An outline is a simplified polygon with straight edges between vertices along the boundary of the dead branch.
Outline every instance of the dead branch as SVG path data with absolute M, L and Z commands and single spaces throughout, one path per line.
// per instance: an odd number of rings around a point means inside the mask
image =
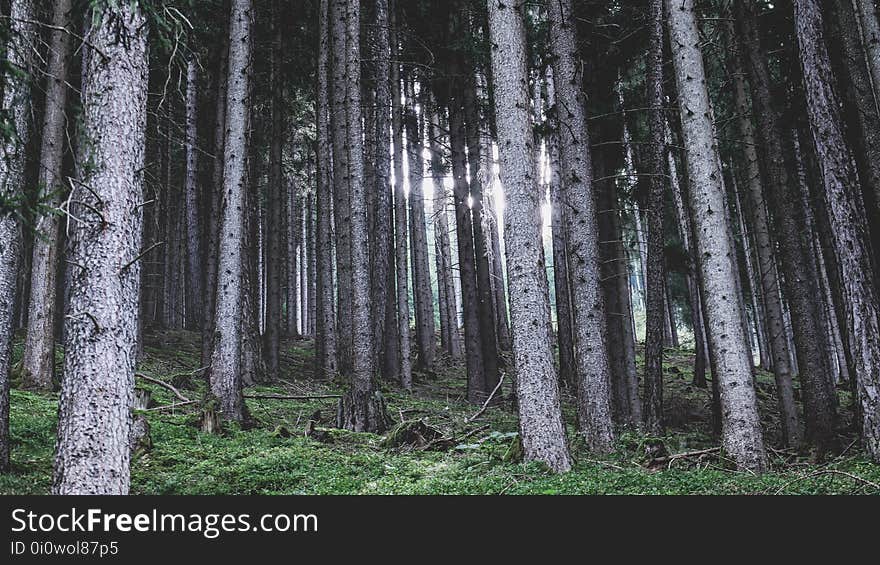
M 469 423 L 473 421 L 482 415 L 486 410 L 503 383 L 506 375 L 505 373 L 502 373 L 498 383 L 493 390 L 480 409 L 474 415 L 469 418 L 465 420 L 465 423 Z
M 140 378 L 146 381 L 157 385 L 167 389 L 173 393 L 177 398 L 183 402 L 193 402 L 188 398 L 180 393 L 180 391 L 172 385 L 163 381 L 149 376 L 141 373 L 136 373 L 136 377 Z

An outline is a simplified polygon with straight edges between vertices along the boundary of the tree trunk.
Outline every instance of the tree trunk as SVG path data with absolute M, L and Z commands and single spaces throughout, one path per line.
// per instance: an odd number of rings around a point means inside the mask
M 663 354 L 665 306 L 666 302 L 664 275 L 664 244 L 663 221 L 665 178 L 665 123 L 663 113 L 663 0 L 650 0 L 650 49 L 647 62 L 649 119 L 650 149 L 647 161 L 650 180 L 646 214 L 648 227 L 647 248 L 645 370 L 644 382 L 645 392 L 643 409 L 646 431 L 656 435 L 663 430 Z
M 331 0 L 330 6 L 331 36 L 331 72 L 332 76 L 330 130 L 332 136 L 333 162 L 334 227 L 336 240 L 337 307 L 337 343 L 338 369 L 341 374 L 350 376 L 353 368 L 352 349 L 352 272 L 351 210 L 348 155 L 347 144 L 349 140 L 346 129 L 346 10 L 347 0 Z
M 549 295 L 541 238 L 540 194 L 537 189 L 528 102 L 524 12 L 526 3 L 488 0 L 491 54 L 495 91 L 495 105 L 502 176 L 507 202 L 504 233 L 511 306 L 511 323 L 521 439 L 526 460 L 541 461 L 556 472 L 568 471 L 572 464 L 567 445 L 552 350 Z
M 667 0 L 666 5 L 688 171 L 688 177 L 692 187 L 689 194 L 695 229 L 695 246 L 707 317 L 712 322 L 707 328 L 709 346 L 714 360 L 713 381 L 718 384 L 721 407 L 722 440 L 724 448 L 740 468 L 762 473 L 767 466 L 752 376 L 752 362 L 743 329 L 736 277 L 734 249 L 727 217 L 724 188 L 704 70 L 693 0 Z
M 330 106 L 328 81 L 330 45 L 329 14 L 329 5 L 332 0 L 321 0 L 319 7 L 320 15 L 317 72 L 317 102 L 316 106 L 317 136 L 317 181 L 316 204 L 317 220 L 316 247 L 320 252 L 316 258 L 316 285 L 318 290 L 316 340 L 316 373 L 319 378 L 330 379 L 337 375 L 336 352 L 336 325 L 333 274 L 333 239 L 332 226 L 333 170 L 331 160 Z
M 821 170 L 824 196 L 828 209 L 833 245 L 842 273 L 846 274 L 840 287 L 844 305 L 851 353 L 854 359 L 861 407 L 863 441 L 870 456 L 880 462 L 880 343 L 874 338 L 880 331 L 876 290 L 873 284 L 873 276 L 864 211 L 860 206 L 857 181 L 841 124 L 838 99 L 829 81 L 831 75 L 829 58 L 825 46 L 821 11 L 815 0 L 795 0 L 795 22 L 809 118 L 816 156 Z
M 476 270 L 477 292 L 484 376 L 485 396 L 489 395 L 499 380 L 499 360 L 497 344 L 496 323 L 490 270 L 489 247 L 485 231 L 483 182 L 480 159 L 481 152 L 480 133 L 480 118 L 473 73 L 468 73 L 462 98 L 464 106 L 465 127 L 467 139 L 471 197 L 472 199 L 471 213 L 473 225 L 474 251 Z
M 185 191 L 186 219 L 186 287 L 185 291 L 186 305 L 186 328 L 192 330 L 198 330 L 201 326 L 202 278 L 203 274 L 200 239 L 201 234 L 198 210 L 198 133 L 197 129 L 198 119 L 198 82 L 197 65 L 194 57 L 187 60 L 186 101 L 186 130 L 185 134 L 186 156 Z
M 242 334 L 247 330 L 244 323 L 245 309 L 242 299 L 245 288 L 243 245 L 246 235 L 247 193 L 248 117 L 247 98 L 250 87 L 249 60 L 252 0 L 232 0 L 231 8 L 224 150 L 223 191 L 220 234 L 218 249 L 218 277 L 214 319 L 215 325 L 210 384 L 211 392 L 217 399 L 220 416 L 224 420 L 241 421 L 245 412 L 242 395 Z
M 2 111 L 14 129 L 10 137 L 0 142 L 0 197 L 14 201 L 22 198 L 25 193 L 26 148 L 31 132 L 29 105 L 30 91 L 29 76 L 21 77 L 14 74 L 10 69 L 21 69 L 27 74 L 33 65 L 28 55 L 38 39 L 38 31 L 31 23 L 34 19 L 34 6 L 31 0 L 12 0 L 10 7 L 10 38 L 5 55 L 9 70 L 3 78 Z M 10 211 L 2 210 L 0 214 L 0 472 L 7 472 L 9 468 L 9 402 L 10 374 L 12 363 L 12 342 L 15 329 L 14 321 L 19 262 L 22 242 L 22 227 L 15 210 Z
M 606 339 L 604 304 L 600 281 L 598 222 L 592 175 L 583 90 L 582 67 L 579 63 L 571 0 L 550 3 L 550 37 L 555 81 L 557 117 L 559 121 L 562 192 L 565 196 L 567 256 L 569 261 L 574 321 L 575 351 L 578 385 L 578 416 L 579 430 L 591 451 L 603 452 L 611 450 L 614 437 L 611 416 L 609 367 Z
M 56 279 L 60 233 L 60 217 L 54 213 L 39 214 L 36 220 L 28 314 L 28 323 L 22 361 L 22 386 L 43 390 L 51 390 L 53 386 L 56 302 Z M 71 0 L 61 0 L 55 3 L 52 24 L 57 29 L 51 30 L 47 72 L 45 112 L 43 120 L 38 186 L 41 192 L 40 200 L 43 205 L 55 208 L 59 206 L 66 184 L 62 176 L 66 125 L 67 83 L 73 36 L 67 31 L 70 26 Z
M 71 198 L 78 221 L 71 224 L 67 259 L 74 267 L 65 336 L 65 355 L 53 487 L 53 494 L 128 494 L 130 466 L 129 438 L 132 420 L 140 271 L 139 260 L 142 224 L 143 170 L 146 130 L 148 73 L 147 21 L 138 3 L 126 3 L 116 7 L 91 8 L 90 41 L 102 56 L 89 56 L 84 67 L 82 93 L 82 154 L 78 162 L 79 181 L 73 186 Z
M 485 380 L 482 343 L 479 319 L 478 289 L 477 282 L 471 209 L 468 205 L 469 188 L 466 176 L 467 172 L 467 161 L 465 149 L 466 137 L 462 113 L 461 100 L 453 98 L 450 103 L 450 139 L 456 224 L 458 259 L 464 323 L 464 338 L 467 372 L 468 402 L 481 403 L 485 400 Z
M 372 268 L 372 282 L 375 355 L 377 361 L 382 360 L 381 368 L 388 368 L 387 358 L 398 348 L 391 344 L 396 338 L 396 332 L 391 329 L 386 315 L 390 295 L 394 284 L 393 195 L 390 183 L 391 172 L 390 137 L 392 101 L 391 78 L 391 55 L 389 5 L 388 0 L 375 0 L 376 30 L 376 141 L 377 151 L 375 163 L 376 187 L 375 232 Z M 387 378 L 396 374 L 385 374 Z
M 275 1 L 272 6 L 274 14 L 272 25 L 273 36 L 271 50 L 270 79 L 271 98 L 270 107 L 270 134 L 268 188 L 266 206 L 266 237 L 265 272 L 266 296 L 265 331 L 263 337 L 263 359 L 269 380 L 274 381 L 278 378 L 282 307 L 282 267 L 286 256 L 282 251 L 282 211 L 284 207 L 282 148 L 284 142 L 283 85 L 281 74 L 281 61 L 283 45 L 283 29 L 278 20 L 280 16 L 280 2 Z
M 858 22 L 861 33 L 862 43 L 869 69 L 875 97 L 880 95 L 880 24 L 878 20 L 874 0 L 851 0 L 857 10 Z M 853 36 L 843 38 L 844 41 L 851 40 Z M 838 3 L 839 8 L 843 7 Z
M 429 265 L 427 233 L 425 218 L 425 204 L 422 185 L 424 176 L 423 143 L 423 131 L 420 125 L 420 118 L 416 113 L 416 104 L 412 79 L 408 84 L 406 93 L 407 105 L 406 109 L 407 153 L 409 160 L 409 208 L 411 255 L 411 262 L 413 274 L 413 292 L 416 315 L 416 330 L 418 353 L 418 369 L 428 373 L 433 370 L 435 342 L 434 307 Z
M 350 204 L 351 296 L 352 320 L 352 373 L 350 386 L 338 405 L 338 426 L 353 431 L 381 433 L 387 429 L 389 421 L 385 411 L 384 401 L 375 383 L 374 376 L 370 289 L 370 259 L 366 188 L 364 181 L 363 138 L 361 98 L 360 14 L 360 0 L 347 0 L 345 29 L 346 93 L 345 108 L 346 112 L 347 154 Z

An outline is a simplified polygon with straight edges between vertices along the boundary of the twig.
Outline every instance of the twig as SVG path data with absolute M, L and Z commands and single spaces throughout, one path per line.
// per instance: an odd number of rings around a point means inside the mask
M 146 381 L 157 385 L 165 388 L 170 391 L 180 400 L 184 402 L 193 402 L 188 398 L 181 394 L 177 388 L 170 384 L 155 378 L 146 375 L 141 373 L 136 373 L 136 377 L 140 378 Z
M 493 399 L 495 395 L 502 385 L 506 374 L 502 373 L 498 383 L 493 390 L 480 409 L 474 415 L 469 418 L 465 420 L 465 423 L 469 423 L 473 421 L 484 413 Z
M 178 407 L 195 404 L 197 401 L 193 400 L 185 401 L 162 406 L 145 409 L 143 411 L 151 412 L 154 411 L 160 411 L 169 409 L 173 409 Z
M 309 396 L 287 395 L 259 394 L 248 394 L 243 397 L 249 399 L 263 399 L 267 400 L 271 399 L 278 400 L 311 400 L 334 399 L 342 398 L 342 395 L 323 395 Z

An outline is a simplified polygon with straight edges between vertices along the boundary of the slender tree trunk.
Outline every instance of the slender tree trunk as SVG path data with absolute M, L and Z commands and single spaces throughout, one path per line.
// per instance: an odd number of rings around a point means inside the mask
M 467 138 L 471 196 L 472 200 L 471 213 L 473 225 L 474 251 L 476 267 L 477 292 L 485 388 L 485 396 L 490 394 L 499 380 L 499 369 L 495 314 L 490 271 L 489 247 L 484 228 L 484 204 L 483 183 L 480 159 L 481 152 L 480 133 L 480 117 L 473 74 L 469 72 L 463 95 L 465 126 Z
M 10 374 L 12 363 L 12 342 L 15 329 L 14 319 L 19 262 L 22 242 L 22 227 L 15 212 L 3 210 L 0 214 L 0 472 L 7 472 L 9 468 L 9 402 Z M 31 128 L 29 107 L 30 91 L 29 76 L 17 76 L 10 71 L 3 77 L 2 110 L 14 130 L 9 138 L 0 143 L 0 198 L 14 200 L 20 199 L 25 193 L 26 148 L 31 134 Z M 5 55 L 9 69 L 22 69 L 27 73 L 33 67 L 29 56 L 38 38 L 38 31 L 31 23 L 34 19 L 34 6 L 32 0 L 13 0 L 10 5 L 10 38 Z
M 646 429 L 649 433 L 658 434 L 663 430 L 663 355 L 665 295 L 664 270 L 664 243 L 663 220 L 665 178 L 665 126 L 663 108 L 663 0 L 650 0 L 650 50 L 648 54 L 648 103 L 651 109 L 649 115 L 649 126 L 651 141 L 648 163 L 650 178 L 649 193 L 647 203 L 647 219 L 648 227 L 647 250 L 645 368 L 644 382 L 645 386 L 644 416 Z
M 579 430 L 591 451 L 605 452 L 611 450 L 614 437 L 611 416 L 609 366 L 606 341 L 604 304 L 600 282 L 598 222 L 592 175 L 583 90 L 583 65 L 579 64 L 571 0 L 550 3 L 550 36 L 556 92 L 556 110 L 559 123 L 562 190 L 567 211 L 566 235 L 572 292 L 576 363 L 578 383 L 578 416 Z
M 467 179 L 465 144 L 466 137 L 460 99 L 452 99 L 450 110 L 450 139 L 455 209 L 458 258 L 464 325 L 464 340 L 468 383 L 467 388 L 469 402 L 480 403 L 485 400 L 485 380 L 482 343 L 479 319 L 478 289 L 477 285 L 471 210 L 468 205 L 469 189 Z
M 306 326 L 304 333 L 310 337 L 315 337 L 317 295 L 316 276 L 316 244 L 315 235 L 317 231 L 316 222 L 315 197 L 314 193 L 310 191 L 307 195 L 306 209 L 308 222 L 306 228 L 306 240 L 304 244 L 307 254 L 306 267 L 307 265 L 307 315 Z
M 247 330 L 244 323 L 245 313 L 242 298 L 247 282 L 244 276 L 243 242 L 246 237 L 247 193 L 248 117 L 247 98 L 250 88 L 250 75 L 248 70 L 250 44 L 252 0 L 232 0 L 231 6 L 224 148 L 224 165 L 220 236 L 218 248 L 218 272 L 213 353 L 211 361 L 211 393 L 217 398 L 220 418 L 240 422 L 244 415 L 244 404 L 242 396 L 242 334 Z
M 856 7 L 862 42 L 869 69 L 875 97 L 880 95 L 880 24 L 877 17 L 876 8 L 874 0 L 851 0 L 852 4 Z M 843 40 L 851 39 L 852 36 Z
M 830 64 L 824 41 L 821 11 L 815 0 L 795 0 L 795 22 L 809 118 L 816 156 L 821 170 L 824 195 L 828 210 L 834 249 L 844 277 L 840 286 L 848 329 L 847 333 L 855 364 L 862 419 L 862 438 L 868 452 L 874 460 L 880 461 L 880 343 L 874 337 L 879 334 L 877 291 L 873 284 L 873 276 L 864 211 L 860 206 L 856 176 L 842 129 L 837 96 L 829 82 Z
M 218 273 L 218 255 L 220 236 L 220 227 L 219 214 L 222 209 L 225 131 L 228 76 L 228 61 L 229 47 L 227 41 L 222 40 L 220 50 L 220 56 L 216 70 L 217 92 L 215 115 L 213 148 L 214 156 L 212 167 L 212 185 L 209 193 L 210 211 L 207 215 L 208 221 L 208 248 L 206 256 L 204 301 L 202 310 L 203 318 L 201 352 L 201 367 L 210 367 L 213 350 Z M 204 373 L 210 380 L 210 368 Z
M 265 269 L 266 298 L 265 330 L 263 338 L 263 359 L 269 380 L 274 381 L 278 378 L 282 307 L 282 267 L 286 256 L 282 251 L 282 216 L 284 191 L 282 186 L 283 180 L 282 148 L 284 140 L 283 90 L 281 72 L 281 61 L 283 45 L 283 29 L 279 22 L 281 4 L 276 0 L 273 4 L 274 18 L 272 24 L 273 39 L 271 49 L 270 80 L 271 95 L 270 124 L 269 178 L 266 208 L 266 240 Z
M 690 204 L 696 229 L 695 245 L 706 313 L 711 323 L 707 328 L 709 346 L 713 352 L 713 381 L 718 383 L 720 400 L 723 447 L 740 468 L 762 473 L 767 465 L 752 376 L 752 363 L 743 329 L 736 279 L 734 249 L 728 221 L 724 190 L 702 57 L 693 0 L 667 0 L 666 6 L 688 169 L 688 178 L 691 183 Z
M 560 161 L 558 125 L 553 114 L 550 116 L 553 130 L 547 141 L 550 172 L 550 193 L 552 245 L 557 324 L 557 343 L 559 359 L 559 372 L 561 381 L 575 386 L 577 373 L 574 352 L 573 318 L 572 311 L 570 279 L 568 267 L 567 244 L 565 235 L 566 209 L 562 192 L 562 184 L 560 176 Z M 555 85 L 551 67 L 548 66 L 546 82 L 548 105 L 556 106 Z
M 60 234 L 60 217 L 53 212 L 37 216 L 34 241 L 27 331 L 22 360 L 22 386 L 51 391 L 54 371 L 54 361 L 57 269 Z M 62 174 L 66 126 L 67 83 L 72 46 L 71 23 L 71 0 L 61 0 L 55 3 L 52 24 L 56 28 L 50 31 L 47 74 L 45 111 L 43 121 L 38 184 L 41 192 L 40 200 L 45 205 L 54 208 L 59 206 L 65 185 Z
M 346 0 L 331 0 L 330 8 L 331 34 L 331 72 L 332 78 L 330 128 L 333 150 L 334 226 L 336 241 L 337 305 L 337 344 L 338 370 L 344 375 L 349 376 L 353 370 L 352 347 L 352 273 L 351 211 L 348 155 L 346 125 Z
M 511 305 L 511 323 L 521 439 L 526 460 L 541 461 L 556 472 L 568 471 L 572 464 L 567 445 L 552 350 L 549 293 L 541 241 L 540 195 L 537 189 L 528 105 L 524 10 L 525 1 L 488 0 L 491 54 L 495 91 L 495 101 L 502 179 L 508 204 L 505 216 L 505 244 Z
M 352 370 L 351 385 L 339 403 L 338 416 L 338 426 L 349 430 L 382 433 L 388 425 L 384 401 L 375 383 L 374 375 L 370 288 L 370 259 L 366 189 L 364 181 L 363 136 L 361 103 L 360 0 L 348 0 L 346 12 L 346 31 L 345 52 L 347 88 L 345 104 L 349 178 L 350 214 L 351 284 Z
M 742 70 L 735 46 L 731 44 L 734 54 L 729 58 L 732 63 L 734 94 L 738 115 L 738 124 L 743 161 L 742 173 L 745 178 L 748 191 L 744 199 L 745 207 L 756 243 L 759 271 L 767 317 L 767 330 L 771 347 L 772 363 L 777 392 L 777 400 L 780 413 L 783 445 L 796 447 L 802 440 L 801 427 L 795 402 L 792 381 L 792 370 L 786 334 L 774 249 L 766 206 L 754 130 L 749 114 L 749 101 Z M 759 118 L 768 155 L 767 164 L 775 183 L 774 191 L 785 190 L 782 186 L 788 175 L 783 162 L 775 162 L 783 158 L 779 141 L 772 130 L 764 130 L 765 126 L 773 127 L 772 117 L 766 115 L 771 111 L 759 97 L 755 96 L 756 114 Z M 750 81 L 756 92 L 765 87 L 760 77 L 763 70 L 755 70 L 755 66 L 764 64 L 760 54 L 750 54 Z M 760 44 L 750 44 L 758 37 L 746 36 L 748 44 L 746 49 L 759 50 Z M 792 203 L 775 208 L 777 216 L 788 215 L 784 208 Z M 798 242 L 783 241 L 790 244 Z
M 330 26 L 329 19 L 329 5 L 332 0 L 321 0 L 319 7 L 320 15 L 317 72 L 317 102 L 316 106 L 317 122 L 317 183 L 316 204 L 317 220 L 316 247 L 320 252 L 316 258 L 316 286 L 318 290 L 316 340 L 316 373 L 319 378 L 330 379 L 337 375 L 336 338 L 336 323 L 333 276 L 333 243 L 332 222 L 333 172 L 331 160 L 331 149 L 329 83 Z
M 186 222 L 186 328 L 193 330 L 199 329 L 202 323 L 201 309 L 202 303 L 202 279 L 203 275 L 200 237 L 201 233 L 198 209 L 198 133 L 197 129 L 198 119 L 198 80 L 197 65 L 194 57 L 187 60 L 186 125 L 186 163 L 185 186 Z
M 413 290 L 416 315 L 416 332 L 419 355 L 418 370 L 429 372 L 433 370 L 435 341 L 434 309 L 429 266 L 427 232 L 425 218 L 425 204 L 422 185 L 424 176 L 423 143 L 423 131 L 420 125 L 420 118 L 416 113 L 416 103 L 412 81 L 410 81 L 407 90 L 406 128 L 407 132 L 409 167 L 409 209 L 411 252 L 411 262 L 413 274 Z
M 90 42 L 103 56 L 90 55 L 84 67 L 82 93 L 83 116 L 81 152 L 78 158 L 80 180 L 73 187 L 71 201 L 76 202 L 74 215 L 81 220 L 71 224 L 67 259 L 74 267 L 65 337 L 65 355 L 53 487 L 53 494 L 127 494 L 129 489 L 130 437 L 136 356 L 142 220 L 143 172 L 146 130 L 148 71 L 147 21 L 138 3 L 125 3 L 117 7 L 92 7 Z
M 390 184 L 391 170 L 391 158 L 389 153 L 392 103 L 391 74 L 391 55 L 389 5 L 388 0 L 375 0 L 376 30 L 376 141 L 377 151 L 375 163 L 376 178 L 375 241 L 372 264 L 373 306 L 375 353 L 377 362 L 381 360 L 383 369 L 388 367 L 387 359 L 397 348 L 391 344 L 396 338 L 396 332 L 390 330 L 386 314 L 390 295 L 394 284 L 393 195 Z M 385 374 L 387 378 L 396 374 Z
M 287 221 L 288 225 L 287 256 L 287 287 L 286 291 L 287 323 L 286 332 L 289 337 L 297 338 L 301 337 L 298 321 L 300 312 L 299 301 L 299 273 L 298 250 L 302 244 L 300 234 L 301 198 L 292 178 L 287 181 Z

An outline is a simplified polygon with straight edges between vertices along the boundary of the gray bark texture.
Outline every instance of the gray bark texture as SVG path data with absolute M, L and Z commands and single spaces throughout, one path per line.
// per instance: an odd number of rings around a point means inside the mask
M 719 387 L 723 449 L 734 459 L 738 467 L 756 472 L 765 471 L 767 463 L 752 376 L 752 363 L 743 325 L 736 277 L 734 248 L 727 216 L 724 188 L 704 70 L 693 0 L 666 0 L 668 22 L 690 187 L 689 200 L 695 226 L 695 246 L 706 314 L 711 323 L 706 327 L 713 360 L 713 379 Z
M 561 175 L 563 201 L 566 208 L 566 236 L 571 283 L 578 389 L 578 416 L 579 430 L 591 451 L 604 452 L 611 450 L 614 437 L 611 414 L 610 368 L 607 351 L 604 303 L 601 284 L 597 204 L 593 188 L 590 153 L 583 90 L 583 65 L 579 64 L 572 4 L 570 0 L 551 2 L 549 11 L 551 49 L 555 58 L 553 62 L 556 97 L 556 112 L 559 124 Z
M 32 0 L 12 0 L 10 7 L 10 28 L 11 40 L 7 45 L 6 58 L 10 68 L 22 69 L 27 75 L 23 78 L 7 74 L 4 78 L 1 109 L 7 115 L 14 130 L 12 136 L 0 144 L 0 202 L 13 204 L 23 199 L 25 192 L 26 149 L 31 131 L 29 100 L 30 96 L 30 71 L 32 67 L 31 53 L 38 38 L 37 29 L 30 23 L 34 18 L 34 6 Z M 9 394 L 13 336 L 19 261 L 22 242 L 22 227 L 14 211 L 0 211 L 0 473 L 9 470 Z
M 250 87 L 249 61 L 252 0 L 233 0 L 231 8 L 224 151 L 223 191 L 218 251 L 218 275 L 214 321 L 214 342 L 210 372 L 211 393 L 217 398 L 220 418 L 240 422 L 245 414 L 242 395 L 243 377 L 243 333 L 247 331 L 244 295 L 247 282 L 243 254 L 244 241 L 248 239 L 246 227 L 248 210 L 247 158 L 248 154 L 248 98 Z
M 870 456 L 880 462 L 880 342 L 875 338 L 879 333 L 877 291 L 873 284 L 873 275 L 864 210 L 861 205 L 856 176 L 842 127 L 839 101 L 828 79 L 832 76 L 824 38 L 823 20 L 818 3 L 814 0 L 796 0 L 794 4 L 796 29 L 810 126 L 816 158 L 820 166 L 824 198 L 827 206 L 833 244 L 840 270 L 844 275 L 839 288 L 845 313 L 849 346 L 854 362 L 862 420 L 862 440 Z
M 27 330 L 22 361 L 22 381 L 24 386 L 49 391 L 53 385 L 56 305 L 56 279 L 60 232 L 60 217 L 55 211 L 65 190 L 65 183 L 62 177 L 66 124 L 67 83 L 72 47 L 72 35 L 66 31 L 71 25 L 71 0 L 60 0 L 54 4 L 52 25 L 57 27 L 50 32 L 47 74 L 45 111 L 43 121 L 38 185 L 41 192 L 40 200 L 43 205 L 53 208 L 49 213 L 39 215 L 36 220 L 33 253 Z
M 316 258 L 316 273 L 318 297 L 316 315 L 317 319 L 316 336 L 316 373 L 320 378 L 329 379 L 337 375 L 335 297 L 333 279 L 333 243 L 332 222 L 333 174 L 331 158 L 330 110 L 329 87 L 329 55 L 330 51 L 329 8 L 330 0 L 320 0 L 320 20 L 317 79 L 317 183 L 316 203 L 317 219 L 316 248 L 319 252 Z
M 491 57 L 495 89 L 495 105 L 501 165 L 501 177 L 507 200 L 504 231 L 511 314 L 511 328 L 521 439 L 526 460 L 541 461 L 557 472 L 569 471 L 572 463 L 567 444 L 552 349 L 549 295 L 541 238 L 540 196 L 535 171 L 528 98 L 528 85 L 525 46 L 525 1 L 488 0 Z
M 198 145 L 198 79 L 197 64 L 194 58 L 187 60 L 185 134 L 186 168 L 185 176 L 186 258 L 186 279 L 185 298 L 186 328 L 196 330 L 201 326 L 202 286 L 203 267 L 202 269 L 200 220 L 198 209 L 199 150 Z
M 143 170 L 146 132 L 148 71 L 147 22 L 139 3 L 124 3 L 116 7 L 92 8 L 90 39 L 97 51 L 88 55 L 84 70 L 82 93 L 83 118 L 76 176 L 71 196 L 73 222 L 70 228 L 67 261 L 73 265 L 70 302 L 66 316 L 64 373 L 59 409 L 59 420 L 52 492 L 56 494 L 128 494 L 130 469 L 129 437 L 131 432 L 137 340 L 140 265 L 139 260 L 142 226 Z

